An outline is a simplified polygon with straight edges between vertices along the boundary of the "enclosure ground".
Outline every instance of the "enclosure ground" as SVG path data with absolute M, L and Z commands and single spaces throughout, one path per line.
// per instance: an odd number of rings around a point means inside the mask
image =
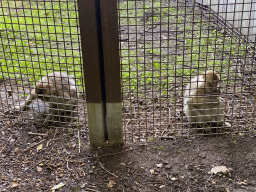
M 81 152 L 79 155 L 77 136 L 77 132 L 72 133 L 69 129 L 38 129 L 20 124 L 19 126 L 9 126 L 8 121 L 5 126 L 2 125 L 0 129 L 0 166 L 0 191 L 49 191 L 54 186 L 60 183 L 66 184 L 56 191 L 71 191 L 75 187 L 80 187 L 82 191 L 200 191 L 256 191 L 256 139 L 255 135 L 211 137 L 181 138 L 174 138 L 169 140 L 153 142 L 133 144 L 126 144 L 122 147 L 118 148 L 112 148 L 106 147 L 93 150 L 86 144 L 86 134 L 81 131 Z M 219 174 L 211 176 L 209 173 L 213 165 L 216 166 L 227 166 L 230 170 L 230 174 L 225 175 Z

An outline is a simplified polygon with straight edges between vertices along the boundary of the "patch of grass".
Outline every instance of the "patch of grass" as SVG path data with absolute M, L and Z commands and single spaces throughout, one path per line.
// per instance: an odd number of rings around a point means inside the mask
M 57 71 L 69 71 L 71 75 L 75 73 L 76 77 L 80 79 L 76 83 L 81 84 L 82 75 L 81 70 L 81 57 L 78 26 L 78 14 L 75 10 L 76 6 L 76 2 L 66 1 L 56 2 L 58 1 L 46 2 L 42 1 L 36 2 L 10 1 L 1 1 L 0 5 L 4 7 L 11 7 L 8 11 L 4 9 L 0 11 L 0 36 L 2 44 L 0 48 L 0 72 L 0 79 L 14 78 L 18 80 L 29 78 L 29 81 L 34 82 L 40 79 L 41 75 L 45 75 L 53 71 L 53 69 Z
M 139 39 L 130 38 L 130 43 L 123 43 L 121 49 L 121 62 L 122 66 L 121 75 L 124 88 L 136 92 L 147 89 L 151 89 L 160 90 L 162 95 L 167 95 L 169 83 L 187 82 L 191 76 L 213 68 L 222 73 L 222 80 L 225 81 L 229 79 L 235 78 L 238 74 L 228 72 L 233 61 L 229 59 L 222 58 L 226 53 L 229 55 L 245 55 L 246 45 L 235 37 L 228 37 L 219 31 L 210 29 L 211 25 L 203 20 L 197 11 L 190 8 L 179 7 L 173 6 L 166 1 L 146 0 L 148 1 L 120 1 L 118 12 L 120 19 L 121 27 L 135 27 L 135 32 L 144 33 L 144 43 L 139 43 Z M 0 10 L 0 37 L 1 41 L 0 52 L 0 80 L 11 78 L 18 80 L 28 80 L 33 83 L 41 78 L 41 76 L 51 72 L 55 69 L 58 71 L 68 71 L 76 75 L 78 79 L 77 83 L 81 84 L 82 75 L 81 62 L 82 62 L 80 48 L 78 14 L 76 10 L 76 1 L 63 1 L 59 2 L 55 1 L 48 2 L 40 1 L 36 2 L 18 1 L 10 1 L 4 0 L 0 2 L 0 6 L 5 7 L 10 7 L 10 9 L 4 8 Z M 159 37 L 152 36 L 151 40 L 147 41 L 145 36 L 150 32 L 154 35 L 159 34 L 154 31 L 158 30 L 161 24 L 161 33 Z
M 133 32 L 128 28 L 129 33 L 144 33 L 144 35 L 130 39 L 137 42 L 137 49 L 133 48 L 133 42 L 123 43 L 121 47 L 122 65 L 122 77 L 124 88 L 130 91 L 135 91 L 147 88 L 148 89 L 160 90 L 162 95 L 166 95 L 169 84 L 176 83 L 188 82 L 191 76 L 202 73 L 206 70 L 213 68 L 219 72 L 223 81 L 228 81 L 225 83 L 230 83 L 229 81 L 240 76 L 236 73 L 228 73 L 232 70 L 233 60 L 228 58 L 238 55 L 246 55 L 246 44 L 235 36 L 227 36 L 222 32 L 215 29 L 219 28 L 210 22 L 205 22 L 201 16 L 199 10 L 187 7 L 188 8 L 173 6 L 166 1 L 120 1 L 119 8 L 120 19 L 122 27 L 127 26 L 130 22 L 137 25 Z M 147 42 L 148 34 L 152 35 L 151 39 Z M 145 44 L 141 43 L 144 39 Z M 161 32 L 158 38 L 157 35 Z

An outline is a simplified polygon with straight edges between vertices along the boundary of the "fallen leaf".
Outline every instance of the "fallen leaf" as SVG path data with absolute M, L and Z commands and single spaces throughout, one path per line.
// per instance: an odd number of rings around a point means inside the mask
M 173 177 L 169 178 L 173 181 L 177 180 L 177 178 Z
M 109 184 L 108 182 L 107 187 L 111 188 L 117 183 L 115 181 L 111 180 L 109 180 Z
M 40 143 L 37 147 L 37 152 L 42 149 L 43 145 L 41 144 Z
M 237 184 L 242 185 L 248 185 L 247 180 L 243 180 L 245 181 L 241 181 L 237 182 Z
M 211 169 L 211 174 L 214 174 L 221 173 L 225 174 L 229 173 L 229 169 L 225 166 L 216 166 Z
M 37 172 L 41 172 L 42 170 L 42 168 L 37 166 Z
M 160 189 L 165 188 L 165 185 L 162 185 L 159 187 Z
M 163 164 L 164 163 L 158 163 L 160 164 L 156 164 L 156 165 L 158 168 L 162 168 Z
M 7 120 L 6 125 L 8 128 L 11 124 L 11 122 L 9 121 L 8 122 Z
M 155 170 L 154 169 L 150 169 L 150 172 L 151 174 L 155 174 Z
M 54 192 L 56 189 L 59 189 L 63 187 L 64 186 L 66 185 L 63 183 L 58 183 L 60 184 L 56 185 L 50 189 L 50 190 Z
M 19 151 L 19 148 L 15 148 L 14 153 L 15 151 L 16 156 Z
M 11 188 L 15 188 L 18 187 L 18 183 L 16 182 L 12 182 L 11 184 Z
M 169 164 L 165 166 L 166 169 L 170 169 L 171 167 L 171 165 Z

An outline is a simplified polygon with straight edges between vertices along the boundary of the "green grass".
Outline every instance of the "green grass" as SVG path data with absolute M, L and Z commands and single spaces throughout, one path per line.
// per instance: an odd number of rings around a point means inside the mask
M 0 73 L 0 79 L 8 79 L 9 77 L 19 79 L 23 79 L 27 78 L 31 81 L 36 81 L 40 79 L 40 75 L 44 75 L 53 71 L 53 69 L 57 71 L 69 71 L 71 75 L 75 70 L 77 79 L 82 77 L 81 68 L 81 56 L 79 40 L 78 21 L 78 14 L 75 10 L 75 2 L 39 2 L 5 1 L 1 1 L 0 6 L 5 7 L 11 7 L 10 11 L 5 9 L 0 11 L 0 34 L 1 38 L 0 55 L 1 60 Z M 78 84 L 81 84 L 81 80 L 78 80 Z
M 123 43 L 121 47 L 123 84 L 126 89 L 133 92 L 141 91 L 143 87 L 147 87 L 148 89 L 159 90 L 162 95 L 166 95 L 170 83 L 177 83 L 188 82 L 190 77 L 202 73 L 206 70 L 214 68 L 222 75 L 222 80 L 225 81 L 236 78 L 237 74 L 233 73 L 229 73 L 232 69 L 233 60 L 227 56 L 245 55 L 246 45 L 235 36 L 226 36 L 219 30 L 217 26 L 213 27 L 214 23 L 204 20 L 201 16 L 200 12 L 191 8 L 176 7 L 176 4 L 172 5 L 165 1 L 150 0 L 145 2 L 141 1 L 120 1 L 119 8 L 120 21 L 121 25 L 137 25 L 136 30 L 138 32 L 146 31 L 144 35 L 146 39 L 147 32 L 153 32 L 157 37 L 156 29 L 161 23 L 161 37 L 157 38 L 152 38 L 151 42 L 139 45 L 134 45 L 138 49 L 132 48 L 133 44 L 129 42 Z M 164 35 L 169 36 L 171 40 L 160 38 Z M 168 52 L 166 49 L 174 50 L 174 52 Z M 144 40 L 138 39 L 138 43 Z
M 234 60 L 224 59 L 220 59 L 224 52 L 230 55 L 245 55 L 246 45 L 235 37 L 226 36 L 216 29 L 212 30 L 209 22 L 205 22 L 197 11 L 190 8 L 179 7 L 169 4 L 165 1 L 148 0 L 146 1 L 119 1 L 118 10 L 121 27 L 137 25 L 136 31 L 153 31 L 161 24 L 162 34 L 157 38 L 153 38 L 151 42 L 147 41 L 135 44 L 131 42 L 123 43 L 121 49 L 121 60 L 122 68 L 121 75 L 124 88 L 132 92 L 140 91 L 146 88 L 160 90 L 161 94 L 166 95 L 168 91 L 168 87 L 170 83 L 187 82 L 191 75 L 199 74 L 208 69 L 214 68 L 218 71 L 222 73 L 222 80 L 228 80 L 227 75 Z M 0 37 L 1 41 L 0 52 L 0 80 L 4 79 L 13 78 L 18 80 L 27 79 L 32 82 L 39 80 L 42 76 L 53 71 L 68 71 L 75 74 L 78 79 L 78 84 L 81 84 L 82 75 L 81 70 L 81 56 L 79 39 L 78 16 L 76 1 L 46 2 L 40 1 L 36 2 L 16 1 L 11 1 L 3 0 L 0 3 L 0 7 L 10 7 L 11 9 L 6 8 L 0 9 Z M 228 78 L 235 78 L 236 74 L 232 73 Z

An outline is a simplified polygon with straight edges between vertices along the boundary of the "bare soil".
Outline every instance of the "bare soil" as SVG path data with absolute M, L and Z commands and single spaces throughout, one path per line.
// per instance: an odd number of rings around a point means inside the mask
M 66 184 L 56 191 L 75 191 L 75 187 L 80 188 L 76 191 L 196 191 L 237 191 L 241 192 L 250 191 L 256 192 L 256 139 L 255 135 L 244 135 L 233 137 L 229 136 L 213 137 L 177 138 L 173 138 L 169 140 L 160 140 L 137 144 L 128 143 L 123 146 L 114 148 L 106 147 L 95 149 L 91 149 L 88 144 L 86 133 L 82 131 L 80 135 L 81 141 L 81 152 L 79 153 L 77 130 L 72 134 L 69 129 L 38 129 L 27 124 L 27 122 L 12 124 L 10 119 L 4 123 L 1 123 L 0 134 L 0 153 L 1 157 L 0 164 L 0 191 L 49 191 L 54 186 L 60 183 Z M 212 166 L 227 166 L 231 172 L 225 175 L 223 174 L 209 175 Z
M 1 85 L 0 97 L 1 101 L 0 110 L 0 191 L 49 191 L 53 187 L 61 183 L 65 184 L 58 191 L 143 191 L 147 192 L 154 191 L 213 191 L 256 192 L 256 143 L 254 123 L 255 115 L 255 102 L 246 101 L 247 96 L 236 95 L 237 91 L 228 91 L 234 93 L 231 98 L 229 94 L 226 99 L 226 103 L 230 103 L 229 109 L 239 112 L 239 116 L 226 118 L 234 125 L 237 135 L 230 133 L 229 135 L 185 138 L 176 137 L 172 131 L 183 124 L 182 111 L 177 111 L 176 106 L 170 104 L 168 99 L 162 101 L 161 97 L 153 92 L 147 97 L 152 99 L 153 105 L 150 100 L 124 97 L 124 100 L 130 101 L 136 107 L 129 107 L 130 103 L 124 106 L 125 120 L 124 125 L 125 138 L 127 142 L 124 146 L 114 148 L 106 147 L 95 149 L 90 149 L 87 125 L 84 108 L 85 103 L 82 99 L 79 104 L 79 122 L 81 130 L 80 135 L 73 125 L 67 128 L 54 127 L 50 129 L 38 129 L 33 122 L 35 115 L 33 111 L 15 116 L 4 114 L 4 111 L 19 99 L 19 92 L 18 86 L 6 83 Z M 182 101 L 181 96 L 175 94 L 185 85 L 181 83 L 175 85 L 169 90 L 172 94 L 166 97 L 174 98 L 177 105 L 182 109 Z M 230 172 L 226 174 L 220 174 L 213 175 L 209 174 L 213 166 L 227 166 Z M 121 28 L 123 34 L 132 34 L 136 29 L 125 27 Z M 157 39 L 158 32 L 145 35 L 147 40 Z M 138 116 L 137 109 L 143 106 L 144 115 Z M 168 136 L 169 140 L 159 140 L 154 136 L 161 136 Z M 160 31 L 160 25 L 154 27 L 154 32 Z M 148 128 L 145 135 L 141 135 L 145 127 Z M 246 127 L 253 132 L 244 133 Z M 80 138 L 81 147 L 79 152 L 78 138 Z M 144 16 L 153 17 L 153 12 Z M 176 38 L 178 34 L 174 33 L 170 35 Z M 34 109 L 41 105 L 35 103 Z M 138 34 L 137 39 L 144 39 Z M 131 35 L 130 40 L 136 42 Z M 145 87 L 146 93 L 151 91 Z M 137 144 L 129 143 L 136 140 Z M 170 48 L 169 52 L 176 52 Z M 228 110 L 227 114 L 234 114 Z M 156 101 L 152 98 L 160 98 Z M 154 141 L 144 142 L 153 139 Z M 123 39 L 128 39 L 125 35 Z M 24 91 L 29 93 L 29 89 Z

